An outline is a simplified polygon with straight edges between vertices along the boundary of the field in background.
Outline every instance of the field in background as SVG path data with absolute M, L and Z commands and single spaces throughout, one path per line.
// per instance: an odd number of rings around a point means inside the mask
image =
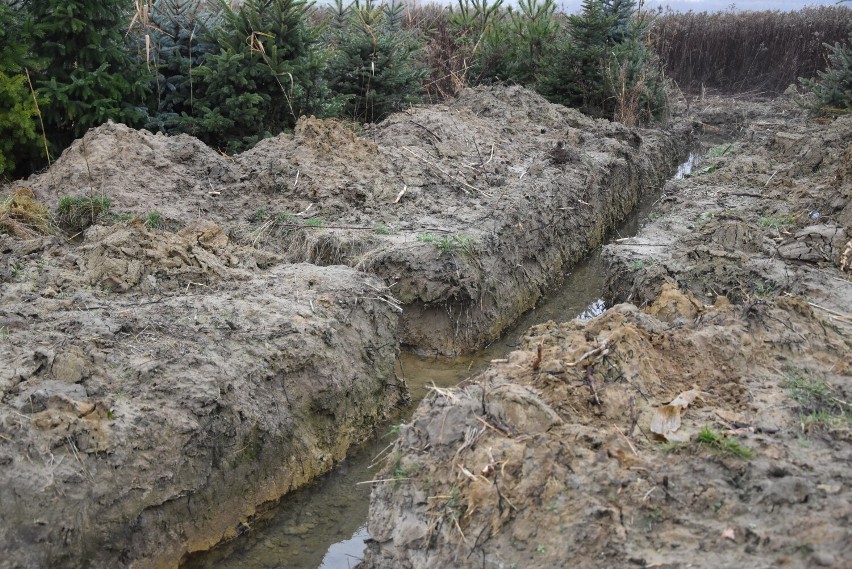
M 667 74 L 686 92 L 697 92 L 704 88 L 728 93 L 755 92 L 771 94 L 782 93 L 790 84 L 797 84 L 799 77 L 810 78 L 826 68 L 827 48 L 823 45 L 846 41 L 852 32 L 852 10 L 841 6 L 807 8 L 796 12 L 690 13 L 669 13 L 657 18 L 652 29 L 655 49 L 665 64 Z

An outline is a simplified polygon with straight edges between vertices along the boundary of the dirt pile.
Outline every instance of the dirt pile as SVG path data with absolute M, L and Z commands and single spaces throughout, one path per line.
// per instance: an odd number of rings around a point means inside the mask
M 363 566 L 370 568 L 465 567 L 682 567 L 843 566 L 852 556 L 848 533 L 852 504 L 847 464 L 852 457 L 849 408 L 837 401 L 849 401 L 850 339 L 800 299 L 781 298 L 743 310 L 721 298 L 711 307 L 669 286 L 647 312 L 623 303 L 589 323 L 545 324 L 531 329 L 522 349 L 451 391 L 437 390 L 424 401 L 390 453 L 388 465 L 372 495 L 369 528 L 374 539 Z M 666 444 L 651 432 L 662 407 L 683 393 L 693 402 L 677 415 L 681 425 Z M 825 422 L 802 429 L 802 417 L 815 412 Z M 809 397 L 817 390 L 827 395 L 817 402 Z
M 669 183 L 651 220 L 636 237 L 607 246 L 609 302 L 622 302 L 588 323 L 545 324 L 532 328 L 520 349 L 455 390 L 437 390 L 424 401 L 390 453 L 372 496 L 369 528 L 374 540 L 363 565 L 368 568 L 465 567 L 721 567 L 847 567 L 852 561 L 850 544 L 852 431 L 849 355 L 852 351 L 852 287 L 848 267 L 852 121 L 848 117 L 826 125 L 812 123 L 784 100 L 769 104 L 739 102 L 708 105 L 698 119 L 742 134 L 711 149 L 689 177 Z
M 753 105 L 753 118 L 740 132 L 740 136 L 711 148 L 708 155 L 702 158 L 701 167 L 688 179 L 670 182 L 655 219 L 637 237 L 608 246 L 605 251 L 611 265 L 607 296 L 611 299 L 625 299 L 640 305 L 654 298 L 666 282 L 675 283 L 701 297 L 711 299 L 723 294 L 735 302 L 752 302 L 781 294 L 799 294 L 826 308 L 846 314 L 852 303 L 852 288 L 848 283 L 849 266 L 843 256 L 852 239 L 852 117 L 843 117 L 826 125 L 810 122 L 782 99 L 771 104 Z
M 345 267 L 273 264 L 269 254 L 233 245 L 214 223 L 196 223 L 176 234 L 150 230 L 137 222 L 89 229 L 79 247 L 53 237 L 23 241 L 0 235 L 0 362 L 0 500 L 4 518 L 0 533 L 0 567 L 174 567 L 186 552 L 205 549 L 245 527 L 257 507 L 315 478 L 343 458 L 350 446 L 364 439 L 407 393 L 392 371 L 397 352 L 398 313 L 377 279 Z
M 338 122 L 303 118 L 292 133 L 265 140 L 243 154 L 227 158 L 185 136 L 169 138 L 110 124 L 93 130 L 67 150 L 51 170 L 26 182 L 40 199 L 53 201 L 64 195 L 105 195 L 111 202 L 113 215 L 158 213 L 173 230 L 199 219 L 214 221 L 235 241 L 285 256 L 285 260 L 323 265 L 344 264 L 378 274 L 404 304 L 402 342 L 420 351 L 448 353 L 470 351 L 494 339 L 551 286 L 633 208 L 642 193 L 658 187 L 671 174 L 689 142 L 691 123 L 678 124 L 667 132 L 629 128 L 606 121 L 594 121 L 576 111 L 552 104 L 528 90 L 516 87 L 467 90 L 453 103 L 412 109 L 356 133 Z

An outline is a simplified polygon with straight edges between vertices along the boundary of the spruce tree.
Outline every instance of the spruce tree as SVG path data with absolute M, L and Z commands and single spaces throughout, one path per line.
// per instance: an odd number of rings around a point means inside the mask
M 205 37 L 217 45 L 217 51 L 205 54 L 200 65 L 191 71 L 194 82 L 194 99 L 191 112 L 182 111 L 180 127 L 210 144 L 232 151 L 245 149 L 261 138 L 276 134 L 295 125 L 296 120 L 303 114 L 329 115 L 334 113 L 336 100 L 331 96 L 322 73 L 326 64 L 327 54 L 319 44 L 321 30 L 307 22 L 312 5 L 304 0 L 245 0 L 237 10 L 224 0 L 217 0 L 217 13 L 206 28 Z
M 333 40 L 336 44 L 335 55 L 331 60 L 327 71 L 331 90 L 346 99 L 343 115 L 357 121 L 375 122 L 383 119 L 390 113 L 420 101 L 422 93 L 422 81 L 428 71 L 419 59 L 422 48 L 420 41 L 409 32 L 402 29 L 401 22 L 404 8 L 402 4 L 394 1 L 388 4 L 377 5 L 370 0 L 362 4 L 358 1 L 344 9 L 338 0 L 338 14 L 348 14 L 348 21 L 335 32 Z
M 206 6 L 206 0 L 160 0 L 155 5 L 154 11 L 150 16 L 152 25 L 147 30 L 151 38 L 152 58 L 155 66 L 154 97 L 152 112 L 146 123 L 146 128 L 167 132 L 179 131 L 181 113 L 193 116 L 194 101 L 193 82 L 191 70 L 199 66 L 204 55 L 218 49 L 215 43 L 204 41 L 203 29 L 208 20 L 210 13 Z
M 0 43 L 3 47 L 0 51 L 0 180 L 13 176 L 18 165 L 32 156 L 38 154 L 37 109 L 31 93 L 25 72 L 27 45 L 20 12 L 6 4 L 0 4 Z
M 41 95 L 49 102 L 41 108 L 48 140 L 58 152 L 90 128 L 111 120 L 135 125 L 144 117 L 139 107 L 143 104 L 147 81 L 143 67 L 129 51 L 125 42 L 125 31 L 131 19 L 130 14 L 131 3 L 125 0 L 104 0 L 97 2 L 82 0 L 23 0 L 21 6 L 27 17 L 27 32 L 32 39 L 37 68 L 33 78 Z
M 846 43 L 824 44 L 829 51 L 828 57 L 829 63 L 827 70 L 818 72 L 818 77 L 814 79 L 799 79 L 804 88 L 812 93 L 815 101 L 806 105 L 814 114 L 837 115 L 852 112 L 852 33 Z
M 590 114 L 601 116 L 608 114 L 609 96 L 605 74 L 611 45 L 609 37 L 615 18 L 605 13 L 601 0 L 584 0 L 582 13 L 569 16 L 567 35 L 563 36 L 548 67 L 549 72 L 539 80 L 539 91 L 553 101 L 580 109 Z

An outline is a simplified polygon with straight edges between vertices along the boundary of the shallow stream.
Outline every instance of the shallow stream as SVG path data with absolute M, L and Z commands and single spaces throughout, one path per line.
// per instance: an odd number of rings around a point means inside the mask
M 181 565 L 182 569 L 349 569 L 360 561 L 368 534 L 366 527 L 370 488 L 369 480 L 373 479 L 379 466 L 372 466 L 373 458 L 394 441 L 390 425 L 387 431 L 362 445 L 331 472 L 305 488 L 289 494 L 258 517 L 251 528 L 240 536 L 209 551 L 196 554 Z M 597 248 L 565 277 L 561 285 L 549 293 L 538 306 L 528 312 L 498 341 L 476 354 L 455 358 L 422 358 L 404 353 L 400 359 L 401 370 L 411 391 L 412 403 L 396 421 L 406 421 L 432 384 L 441 387 L 454 386 L 470 375 L 487 366 L 490 360 L 503 357 L 516 347 L 529 327 L 549 320 L 568 321 L 577 318 L 590 319 L 602 313 L 606 307 L 600 297 L 603 289 L 605 270 L 601 257 L 601 249 Z M 656 193 L 645 197 L 623 223 L 608 236 L 610 240 L 634 236 L 660 196 Z M 674 179 L 689 175 L 699 160 L 699 153 L 693 152 L 677 170 Z

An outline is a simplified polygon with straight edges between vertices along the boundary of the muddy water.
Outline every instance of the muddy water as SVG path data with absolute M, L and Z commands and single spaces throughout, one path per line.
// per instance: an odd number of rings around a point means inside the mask
M 367 442 L 333 471 L 308 487 L 288 495 L 253 521 L 241 536 L 210 551 L 196 554 L 181 565 L 182 569 L 346 569 L 357 566 L 369 535 L 366 528 L 370 483 L 379 467 L 372 462 L 393 440 L 393 426 L 387 432 Z M 606 307 L 600 297 L 605 273 L 599 247 L 566 276 L 562 284 L 536 307 L 525 314 L 502 339 L 473 355 L 456 358 L 423 358 L 409 354 L 401 355 L 398 371 L 405 377 L 411 391 L 413 404 L 397 420 L 405 422 L 431 386 L 446 387 L 455 385 L 465 378 L 488 365 L 491 359 L 503 357 L 519 343 L 522 336 L 530 326 L 550 320 L 563 321 L 579 318 L 590 319 L 602 313 Z M 660 196 L 656 194 L 645 197 L 609 239 L 634 236 Z M 695 152 L 678 168 L 675 179 L 689 175 L 699 160 L 699 153 Z

